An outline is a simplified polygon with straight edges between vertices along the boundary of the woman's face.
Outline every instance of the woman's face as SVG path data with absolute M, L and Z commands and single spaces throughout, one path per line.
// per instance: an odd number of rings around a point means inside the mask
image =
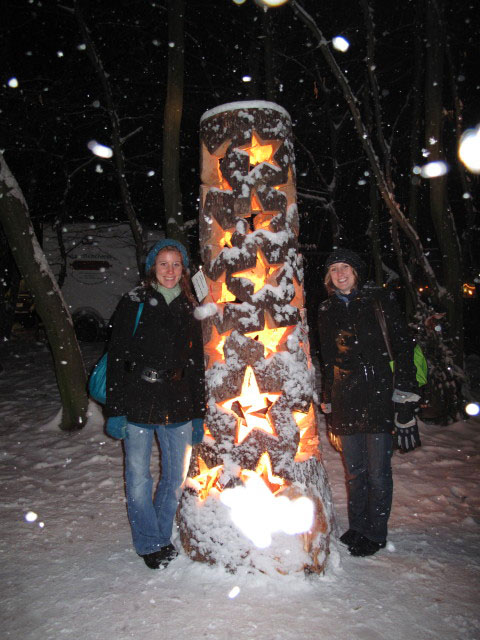
M 347 263 L 339 262 L 332 264 L 329 268 L 329 273 L 334 287 L 342 293 L 345 294 L 349 294 L 356 285 L 356 277 L 351 266 Z
M 167 288 L 174 288 L 181 278 L 183 266 L 181 255 L 179 252 L 173 250 L 165 249 L 158 253 L 155 262 L 155 275 L 159 284 Z

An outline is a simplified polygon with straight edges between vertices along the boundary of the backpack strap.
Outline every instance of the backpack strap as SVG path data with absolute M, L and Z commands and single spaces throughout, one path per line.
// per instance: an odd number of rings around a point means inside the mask
M 393 361 L 394 359 L 387 327 L 383 309 L 380 300 L 374 297 L 373 300 L 373 304 L 378 323 L 381 329 L 387 350 L 390 360 Z
M 138 326 L 143 309 L 144 305 L 144 304 L 142 301 L 139 305 L 136 317 L 133 333 L 132 335 L 134 335 Z

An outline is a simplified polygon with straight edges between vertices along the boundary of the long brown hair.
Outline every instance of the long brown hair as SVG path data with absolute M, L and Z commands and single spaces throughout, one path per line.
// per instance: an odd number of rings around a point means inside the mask
M 145 280 L 145 289 L 153 288 L 153 283 L 158 283 L 155 271 L 155 266 L 158 255 L 164 251 L 174 251 L 179 255 L 182 263 L 182 273 L 179 282 L 182 291 L 192 305 L 197 306 L 197 302 L 193 294 L 189 275 L 189 271 L 184 265 L 181 253 L 177 247 L 173 246 L 164 246 L 157 254 L 151 268 L 147 273 Z

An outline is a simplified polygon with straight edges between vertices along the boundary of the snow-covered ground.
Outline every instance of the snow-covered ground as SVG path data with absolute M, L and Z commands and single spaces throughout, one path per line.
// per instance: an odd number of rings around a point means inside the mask
M 95 404 L 89 424 L 81 431 L 70 435 L 60 431 L 53 420 L 59 409 L 59 398 L 47 346 L 25 335 L 2 346 L 3 371 L 0 375 L 1 536 L 0 551 L 1 570 L 0 621 L 2 637 L 17 640 L 81 639 L 90 640 L 171 640 L 292 640 L 303 639 L 347 640 L 480 639 L 479 586 L 480 496 L 479 492 L 480 420 L 472 419 L 445 427 L 421 425 L 423 448 L 406 455 L 394 454 L 395 493 L 388 548 L 369 558 L 352 558 L 343 547 L 335 551 L 326 577 L 231 575 L 220 569 L 192 562 L 182 554 L 165 571 L 150 571 L 132 549 L 123 493 L 122 446 L 104 435 L 102 417 Z M 325 459 L 334 499 L 340 533 L 346 528 L 346 503 L 341 459 L 321 435 Z M 86 350 L 87 365 L 94 363 L 102 345 Z M 29 511 L 38 515 L 34 522 L 26 518 Z

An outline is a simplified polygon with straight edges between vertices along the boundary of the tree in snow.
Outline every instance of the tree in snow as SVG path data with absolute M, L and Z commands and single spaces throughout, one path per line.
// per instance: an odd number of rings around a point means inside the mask
M 28 288 L 34 297 L 37 311 L 43 322 L 54 360 L 55 370 L 62 402 L 62 418 L 60 426 L 65 432 L 82 428 L 85 424 L 88 404 L 86 389 L 86 373 L 69 311 L 36 237 L 30 218 L 28 208 L 22 193 L 2 154 L 0 154 L 0 220 L 15 260 Z

